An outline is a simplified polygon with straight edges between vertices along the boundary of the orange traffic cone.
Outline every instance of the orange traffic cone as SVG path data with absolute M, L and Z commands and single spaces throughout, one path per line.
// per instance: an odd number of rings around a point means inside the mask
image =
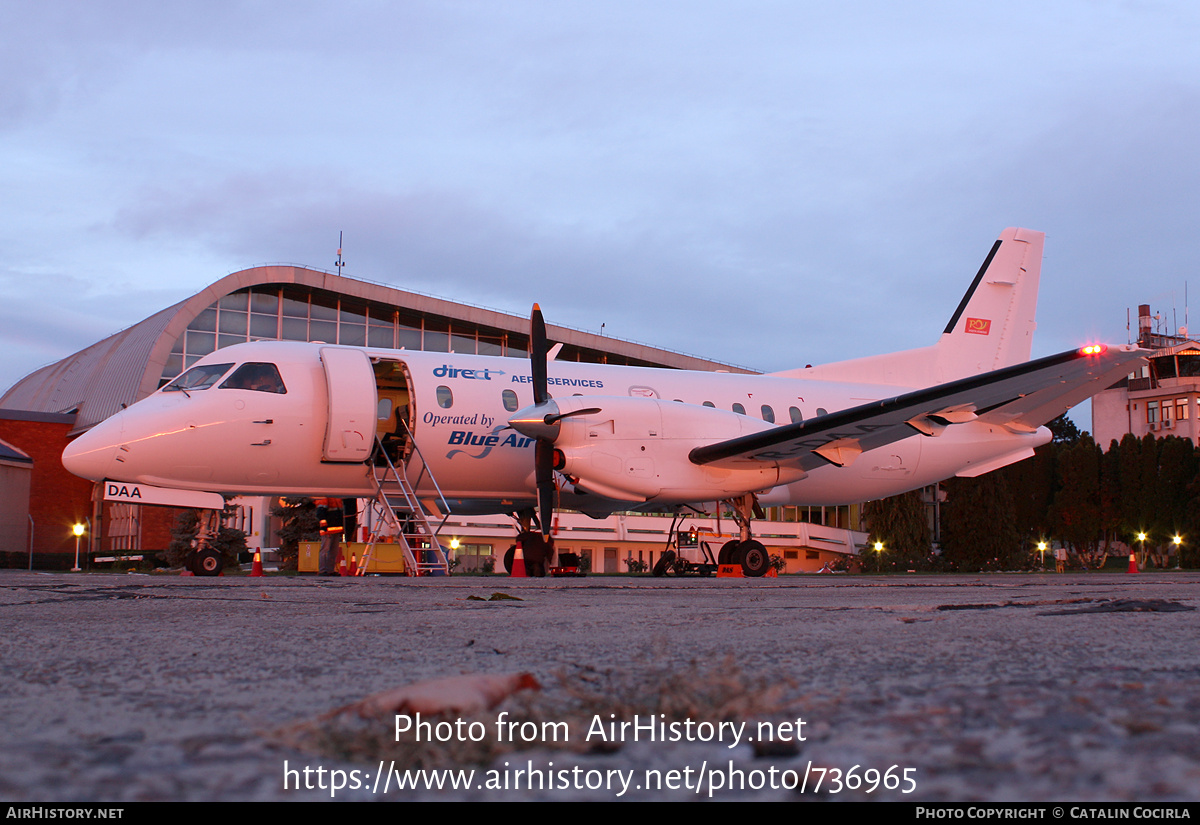
M 337 567 L 339 575 L 344 577 L 348 575 L 345 558 L 339 549 L 337 559 L 338 563 Z
M 252 569 L 250 575 L 252 577 L 261 577 L 264 575 L 263 570 L 260 550 L 256 549 L 253 560 Z
M 1129 556 L 1129 565 L 1127 571 L 1128 574 L 1137 574 L 1139 572 L 1136 560 L 1136 554 L 1132 551 Z
M 356 557 L 356 553 L 352 553 L 349 567 L 347 575 L 350 576 L 358 576 L 358 571 Z
M 525 562 L 523 556 L 522 542 L 518 539 L 515 546 L 515 551 L 513 563 L 513 568 L 509 572 L 510 577 L 527 577 Z

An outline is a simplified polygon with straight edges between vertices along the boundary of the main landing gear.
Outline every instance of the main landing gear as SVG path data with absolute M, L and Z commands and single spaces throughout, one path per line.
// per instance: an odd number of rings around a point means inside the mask
M 653 576 L 663 576 L 670 572 L 675 574 L 696 573 L 710 576 L 721 565 L 740 565 L 745 577 L 760 577 L 766 574 L 770 566 L 769 553 L 763 544 L 751 538 L 750 525 L 752 518 L 765 516 L 752 493 L 735 498 L 723 502 L 731 507 L 740 529 L 740 538 L 726 542 L 720 549 L 714 560 L 706 542 L 699 542 L 707 562 L 694 563 L 678 557 L 672 546 L 678 547 L 677 538 L 680 513 L 676 514 L 669 532 L 667 545 L 653 569 Z
M 718 553 L 718 564 L 741 564 L 744 575 L 748 577 L 762 577 L 770 567 L 770 558 L 765 546 L 752 538 L 750 529 L 751 519 L 755 517 L 763 518 L 764 514 L 753 493 L 748 493 L 725 502 L 732 506 L 735 520 L 740 527 L 740 539 L 726 542 Z

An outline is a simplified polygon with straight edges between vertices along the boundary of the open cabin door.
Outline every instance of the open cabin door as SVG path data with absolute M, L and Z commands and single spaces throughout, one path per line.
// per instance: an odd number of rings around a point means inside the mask
M 327 381 L 328 393 L 328 415 L 322 460 L 328 462 L 362 463 L 368 460 L 373 449 L 376 429 L 376 387 L 372 364 L 364 351 L 358 349 L 327 347 L 319 351 Z

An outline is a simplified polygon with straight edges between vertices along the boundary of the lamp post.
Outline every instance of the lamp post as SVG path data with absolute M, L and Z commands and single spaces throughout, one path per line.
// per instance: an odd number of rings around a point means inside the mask
M 1047 547 L 1047 542 L 1043 540 L 1038 542 L 1037 548 L 1040 553 L 1041 559 L 1041 568 L 1045 571 L 1045 554 Z
M 1147 535 L 1144 531 L 1141 531 L 1136 535 L 1140 545 L 1138 561 L 1139 565 L 1144 566 L 1146 565 L 1144 545 Z
M 1181 561 L 1181 547 L 1183 539 L 1181 535 L 1176 534 L 1172 540 L 1175 547 L 1176 563 L 1176 569 L 1180 569 Z
M 72 531 L 75 537 L 75 562 L 71 572 L 81 572 L 79 561 L 81 538 L 85 531 L 85 525 L 81 523 L 77 523 L 73 525 Z

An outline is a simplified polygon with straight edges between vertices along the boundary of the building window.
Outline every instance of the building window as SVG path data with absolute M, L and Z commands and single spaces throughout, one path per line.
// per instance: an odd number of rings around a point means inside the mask
M 1159 401 L 1148 401 L 1146 407 L 1146 420 L 1148 424 L 1154 424 L 1159 422 Z
M 1176 399 L 1176 419 L 1181 421 L 1189 419 L 1189 404 L 1187 398 Z
M 1172 403 L 1168 400 L 1163 400 L 1161 412 L 1163 422 L 1170 422 L 1172 418 Z

